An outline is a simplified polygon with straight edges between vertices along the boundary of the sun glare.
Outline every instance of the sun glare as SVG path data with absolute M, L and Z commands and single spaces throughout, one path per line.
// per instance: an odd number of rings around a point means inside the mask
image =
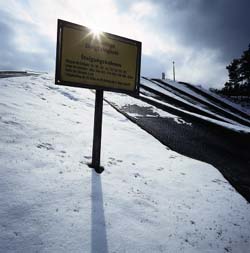
M 100 35 L 101 37 L 102 32 L 96 28 L 91 28 L 91 35 L 96 39 L 100 40 Z

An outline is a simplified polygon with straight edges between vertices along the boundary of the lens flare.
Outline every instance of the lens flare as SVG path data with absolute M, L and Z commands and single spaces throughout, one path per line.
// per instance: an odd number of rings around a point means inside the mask
M 91 28 L 91 35 L 92 35 L 94 39 L 100 40 L 100 38 L 102 34 L 102 32 L 96 28 Z

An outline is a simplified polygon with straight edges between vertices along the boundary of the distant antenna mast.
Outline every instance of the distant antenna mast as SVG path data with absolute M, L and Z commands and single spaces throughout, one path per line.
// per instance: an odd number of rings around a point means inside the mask
M 173 60 L 173 81 L 175 81 L 175 62 Z

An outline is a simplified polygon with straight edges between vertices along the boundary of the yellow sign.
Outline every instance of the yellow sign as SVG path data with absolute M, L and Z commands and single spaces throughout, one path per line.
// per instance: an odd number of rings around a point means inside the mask
M 87 88 L 100 88 L 107 90 L 130 93 L 137 93 L 140 73 L 141 46 L 140 42 L 121 37 L 107 33 L 94 34 L 89 28 L 70 23 L 62 20 L 58 20 L 57 51 L 56 74 L 56 84 L 66 85 Z

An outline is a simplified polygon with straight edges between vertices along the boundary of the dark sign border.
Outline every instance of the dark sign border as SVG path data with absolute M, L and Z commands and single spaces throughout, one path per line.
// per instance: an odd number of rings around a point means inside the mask
M 55 80 L 55 84 L 59 85 L 75 87 L 93 89 L 100 89 L 108 91 L 123 93 L 136 96 L 139 94 L 140 75 L 141 61 L 141 42 L 130 39 L 112 34 L 104 32 L 102 32 L 104 35 L 114 40 L 117 40 L 128 44 L 132 44 L 136 46 L 137 48 L 137 57 L 136 62 L 137 60 L 136 69 L 136 76 L 135 81 L 134 90 L 128 90 L 120 89 L 109 87 L 97 85 L 94 85 L 86 83 L 79 83 L 66 81 L 62 80 L 61 75 L 61 64 L 62 46 L 63 28 L 66 27 L 70 27 L 70 28 L 82 31 L 83 30 L 91 30 L 87 27 L 83 26 L 66 21 L 59 19 L 58 18 L 57 34 L 57 38 L 56 61 L 56 67 Z

